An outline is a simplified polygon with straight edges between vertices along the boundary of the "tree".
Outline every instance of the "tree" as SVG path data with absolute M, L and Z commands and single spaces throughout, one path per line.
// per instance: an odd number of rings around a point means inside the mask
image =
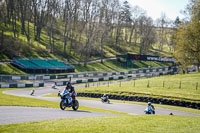
M 165 13 L 161 13 L 161 15 L 159 19 L 157 21 L 157 27 L 159 28 L 158 37 L 157 39 L 159 44 L 159 50 L 161 50 L 162 52 L 164 44 L 167 44 L 168 42 L 168 36 L 167 38 L 168 33 L 169 33 L 167 28 L 168 28 L 169 23 L 169 19 L 168 21 L 166 14 Z
M 138 28 L 137 29 L 138 25 L 138 21 L 140 17 L 140 16 L 144 16 L 145 15 L 145 11 L 139 7 L 137 6 L 136 6 L 132 8 L 132 15 L 130 27 L 131 27 L 130 30 L 129 42 L 129 46 L 131 46 L 133 34 L 134 36 L 134 44 L 136 47 L 137 42 Z
M 147 52 L 151 47 L 152 49 L 152 44 L 155 43 L 155 32 L 153 26 L 153 20 L 149 17 L 145 16 L 141 16 L 139 19 L 139 27 L 140 43 L 140 54 L 147 54 Z
M 35 40 L 40 42 L 40 37 L 42 30 L 46 25 L 47 19 L 48 21 L 48 16 L 50 11 L 49 4 L 50 4 L 50 0 L 31 0 L 33 1 L 34 19 L 34 26 Z M 36 34 L 35 32 L 36 29 Z
M 191 19 L 189 22 L 183 23 L 179 26 L 176 33 L 174 43 L 175 41 L 175 50 L 174 55 L 178 62 L 179 63 L 185 68 L 186 68 L 191 65 L 196 64 L 198 67 L 199 69 L 200 65 L 200 22 L 200 0 L 191 0 L 190 4 L 188 5 L 188 9 L 185 9 L 190 12 L 191 18 Z
M 179 16 L 177 16 L 174 22 L 174 27 L 177 28 L 181 22 L 179 18 Z

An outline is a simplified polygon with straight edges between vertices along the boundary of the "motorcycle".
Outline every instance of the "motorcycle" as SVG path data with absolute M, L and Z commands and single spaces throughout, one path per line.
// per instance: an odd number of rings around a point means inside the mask
M 108 98 L 108 97 L 101 97 L 102 104 L 103 103 L 108 103 L 109 105 L 110 101 Z
M 153 111 L 151 107 L 147 107 L 144 112 L 146 113 L 144 114 L 155 114 L 155 113 L 154 109 Z
M 79 107 L 79 103 L 78 100 L 74 99 L 74 101 L 71 96 L 72 95 L 68 90 L 64 90 L 59 94 L 61 98 L 60 104 L 60 108 L 63 110 L 65 110 L 66 107 L 72 107 L 72 109 L 76 111 Z M 74 93 L 75 96 L 78 94 Z

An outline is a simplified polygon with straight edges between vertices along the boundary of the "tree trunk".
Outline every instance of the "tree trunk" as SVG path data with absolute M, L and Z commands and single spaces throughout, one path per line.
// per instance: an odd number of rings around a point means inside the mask
M 3 45 L 4 39 L 4 30 L 2 30 L 1 37 L 1 45 Z
M 21 34 L 24 34 L 25 30 L 25 24 L 24 20 L 21 20 Z
M 129 48 L 131 45 L 132 39 L 134 28 L 136 26 L 133 25 L 131 29 L 131 32 L 129 38 Z
M 67 28 L 67 24 L 65 24 L 64 38 L 64 49 L 63 53 L 66 58 L 67 55 L 66 49 L 67 47 L 68 35 Z M 67 34 L 67 35 L 66 36 L 66 34 Z
M 28 28 L 27 39 L 29 44 L 30 42 L 30 25 L 29 27 L 30 23 L 29 25 L 30 21 L 29 19 L 28 22 Z
M 104 47 L 103 44 L 103 40 L 104 36 L 102 34 L 101 43 L 101 63 L 103 63 L 103 51 Z

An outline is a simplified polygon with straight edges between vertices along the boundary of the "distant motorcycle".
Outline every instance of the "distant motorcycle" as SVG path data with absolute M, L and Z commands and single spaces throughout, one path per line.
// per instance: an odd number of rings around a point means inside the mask
M 108 96 L 105 96 L 101 97 L 102 104 L 103 103 L 108 103 L 109 105 L 110 101 L 108 97 Z
M 79 107 L 79 103 L 78 100 L 75 99 L 74 101 L 71 96 L 72 95 L 68 90 L 64 90 L 59 94 L 61 98 L 60 104 L 60 108 L 63 110 L 65 110 L 66 107 L 72 107 L 72 109 L 76 111 Z M 75 93 L 74 95 L 76 96 L 78 94 Z

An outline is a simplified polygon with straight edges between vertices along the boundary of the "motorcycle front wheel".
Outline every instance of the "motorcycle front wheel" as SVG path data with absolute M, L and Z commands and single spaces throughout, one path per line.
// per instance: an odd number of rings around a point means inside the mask
M 104 99 L 101 99 L 102 103 L 104 103 Z
M 77 100 L 75 100 L 72 107 L 74 111 L 75 109 L 75 111 L 79 108 L 79 104 Z
M 63 110 L 65 110 L 66 107 L 64 101 L 62 99 L 60 103 L 60 108 Z

